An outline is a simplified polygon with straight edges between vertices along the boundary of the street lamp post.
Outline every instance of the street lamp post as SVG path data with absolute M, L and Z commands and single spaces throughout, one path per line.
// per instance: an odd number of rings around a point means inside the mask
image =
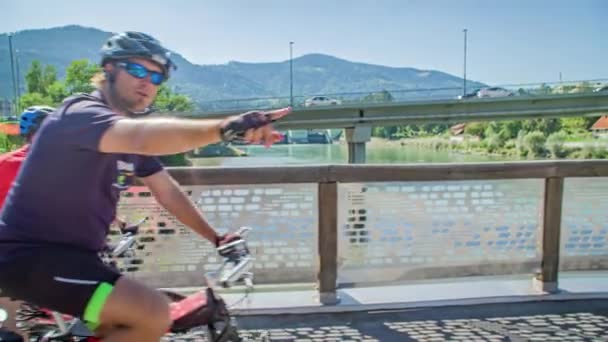
M 20 50 L 16 49 L 15 53 L 16 77 L 16 84 L 17 94 L 17 98 L 19 98 L 21 97 L 21 93 L 20 68 L 20 60 L 19 51 Z
M 289 42 L 290 46 L 290 105 L 293 109 L 293 46 L 294 42 L 292 41 Z
M 13 90 L 14 104 L 14 114 L 16 114 L 17 110 L 17 93 L 16 82 L 15 73 L 14 60 L 13 53 L 12 38 L 13 34 L 12 33 L 8 33 L 9 52 L 11 69 L 12 79 Z
M 463 30 L 464 34 L 464 63 L 463 82 L 463 96 L 465 96 L 467 91 L 467 87 L 466 70 L 467 62 L 466 64 L 467 52 L 467 29 L 465 29 Z

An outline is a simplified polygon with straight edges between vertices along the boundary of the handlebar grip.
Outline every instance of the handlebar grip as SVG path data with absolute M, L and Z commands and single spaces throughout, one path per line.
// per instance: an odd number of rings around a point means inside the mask
M 247 249 L 246 242 L 245 240 L 241 238 L 242 239 L 235 240 L 229 243 L 223 245 L 217 248 L 217 253 L 224 257 L 229 257 L 244 250 L 246 251 Z

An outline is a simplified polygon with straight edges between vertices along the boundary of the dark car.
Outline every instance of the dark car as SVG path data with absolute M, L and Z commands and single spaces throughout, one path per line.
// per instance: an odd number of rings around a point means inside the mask
M 604 86 L 597 88 L 592 92 L 608 92 L 608 85 L 604 85 Z

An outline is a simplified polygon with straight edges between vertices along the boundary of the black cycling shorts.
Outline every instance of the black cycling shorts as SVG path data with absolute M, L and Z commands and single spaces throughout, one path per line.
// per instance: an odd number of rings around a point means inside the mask
M 116 282 L 122 276 L 117 270 L 103 263 L 97 253 L 91 251 L 79 250 L 68 246 L 64 247 L 45 247 L 29 248 L 14 254 L 0 264 L 0 296 L 6 296 L 25 301 L 41 307 L 78 317 L 85 321 L 91 328 L 95 328 L 99 323 L 99 315 Z

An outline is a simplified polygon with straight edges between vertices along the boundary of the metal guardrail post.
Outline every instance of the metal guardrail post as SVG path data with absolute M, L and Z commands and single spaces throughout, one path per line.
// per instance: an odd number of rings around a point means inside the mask
M 536 288 L 543 292 L 553 293 L 558 292 L 558 280 L 559 264 L 560 244 L 561 222 L 564 178 L 553 177 L 545 179 L 544 202 L 542 225 L 542 234 L 541 238 L 542 248 L 542 259 L 540 272 L 536 274 L 534 281 Z
M 319 217 L 318 248 L 319 258 L 318 281 L 319 301 L 325 305 L 336 305 L 340 300 L 337 294 L 337 260 L 338 238 L 338 224 L 337 220 L 338 200 L 337 182 L 323 182 L 318 184 L 318 203 Z

